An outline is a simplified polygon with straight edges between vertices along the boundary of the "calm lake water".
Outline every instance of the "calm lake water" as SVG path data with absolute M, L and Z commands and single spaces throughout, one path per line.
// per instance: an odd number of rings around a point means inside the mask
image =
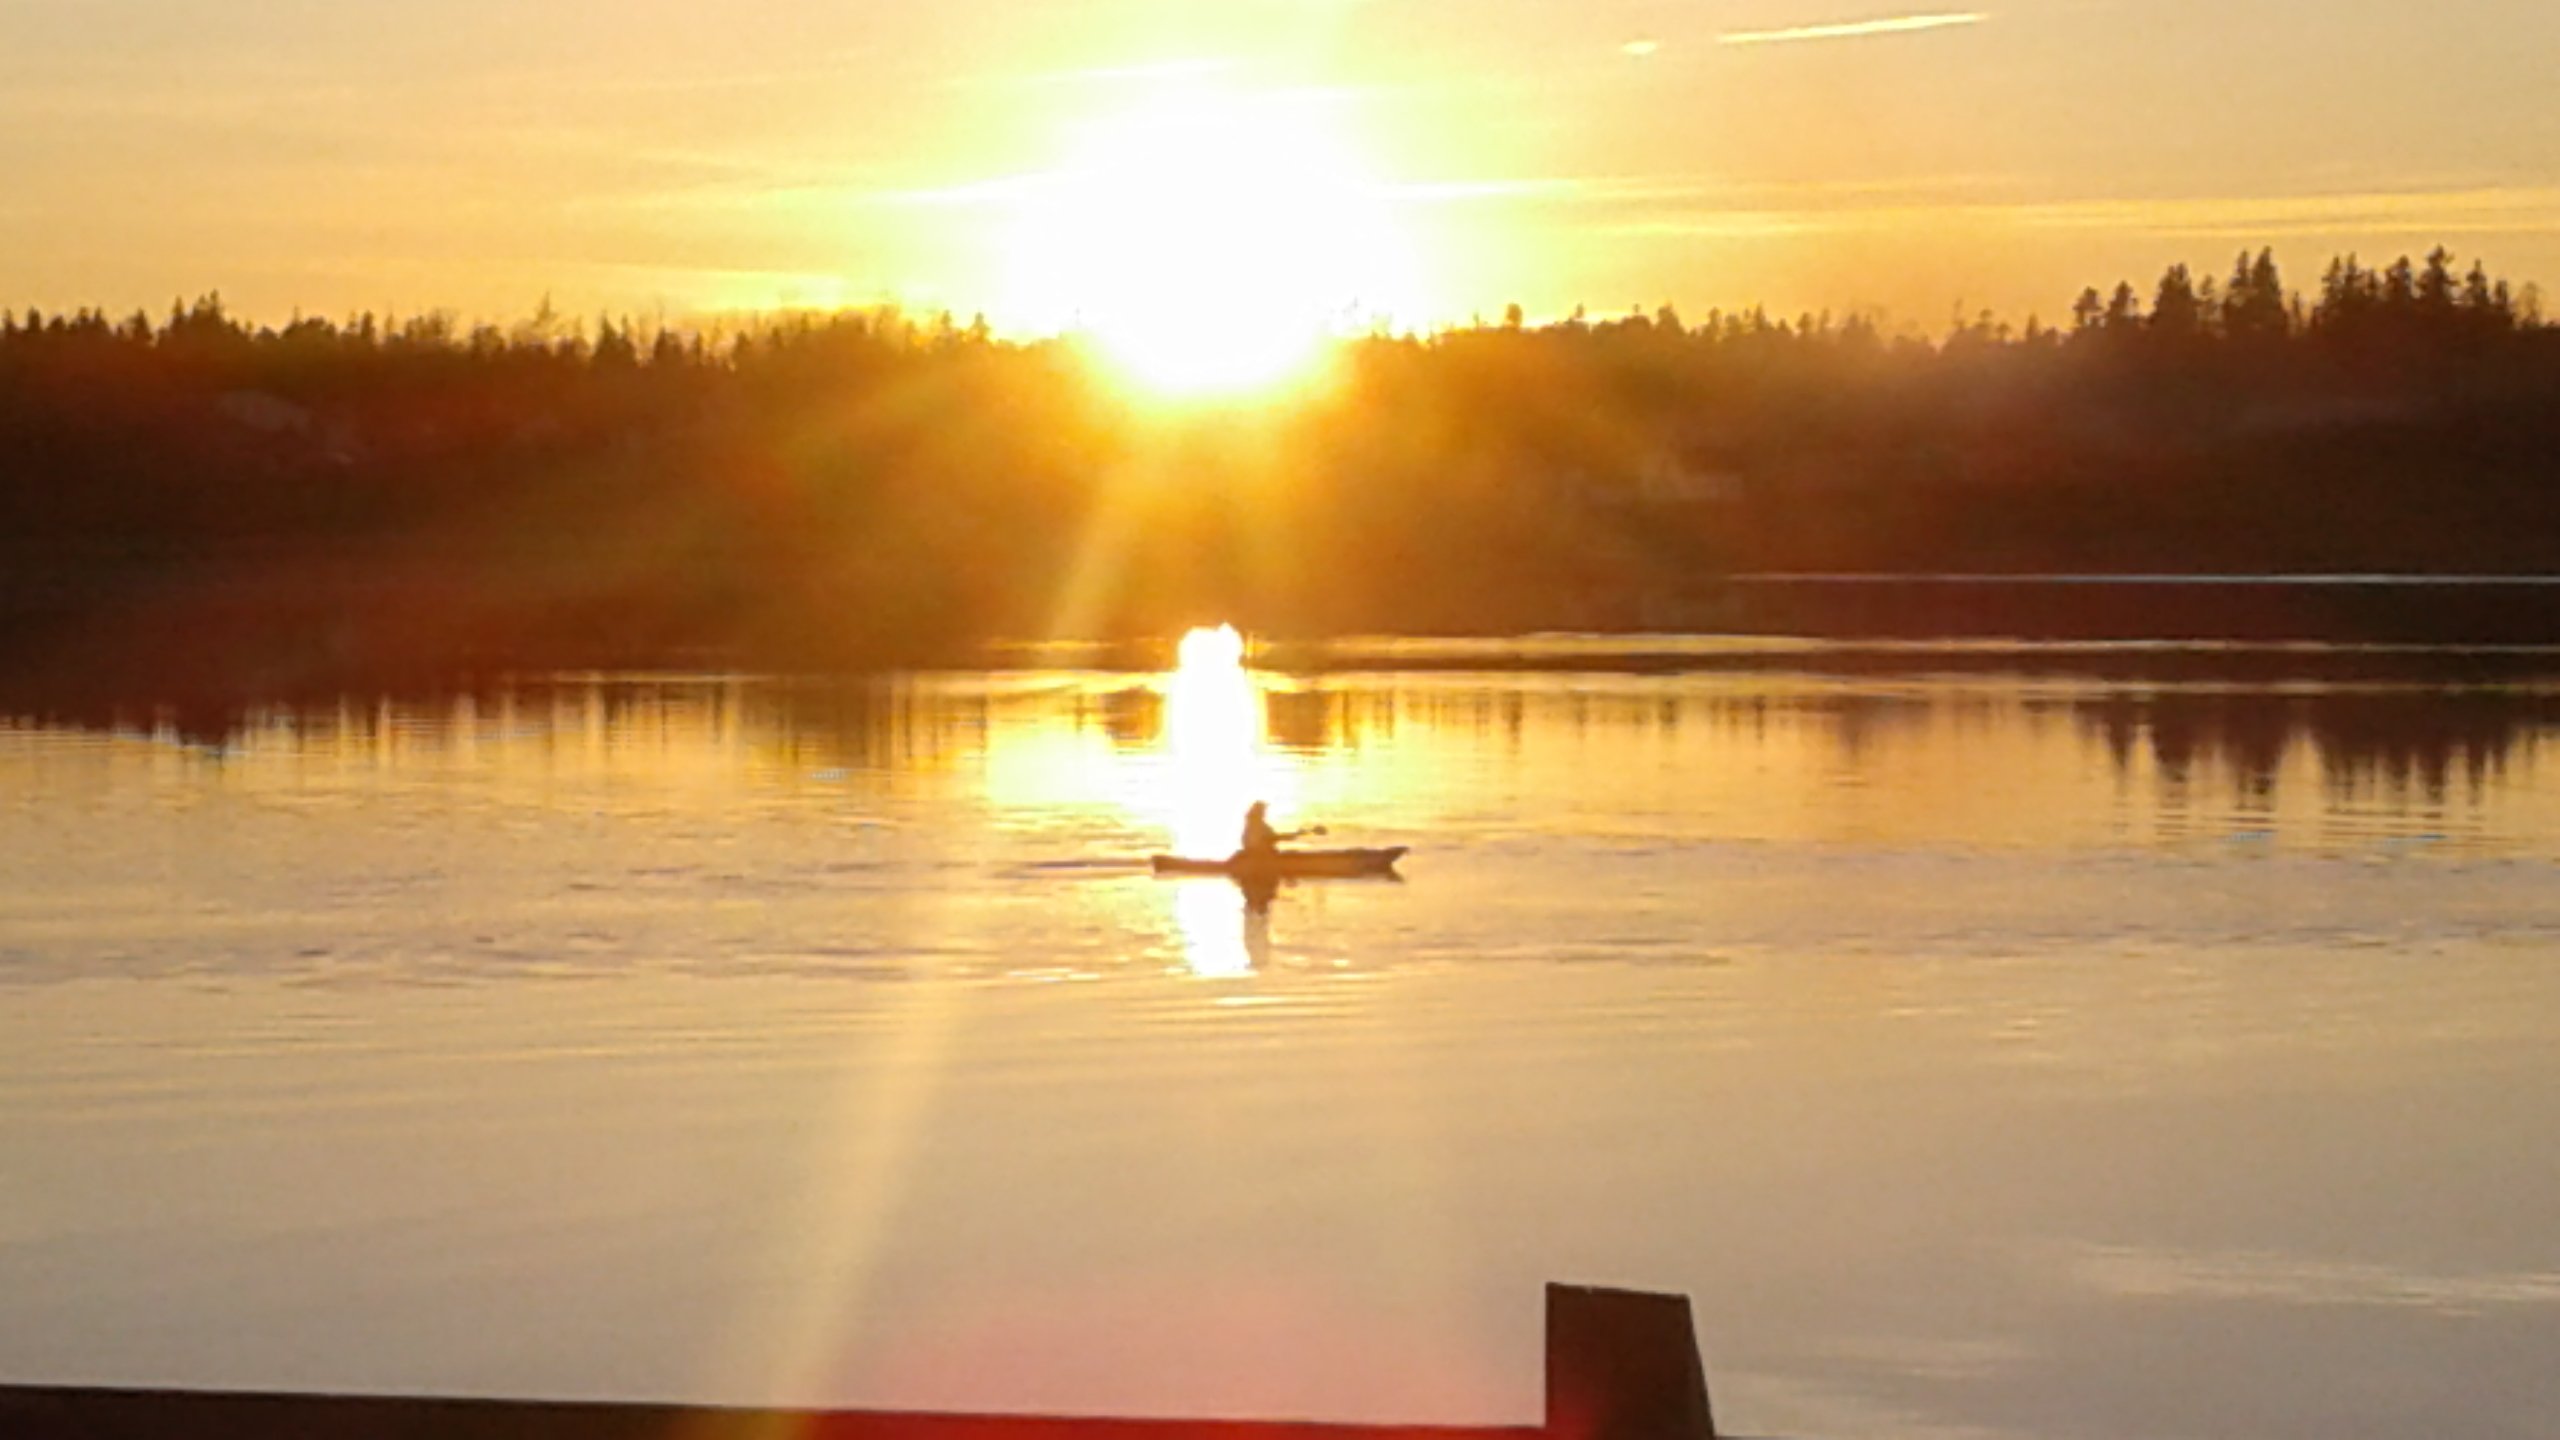
M 1538 1415 L 1541 1282 L 1596 1281 L 1691 1294 L 1720 1419 L 1737 1434 L 1795 1437 L 2550 1437 L 2560 1414 L 2560 683 L 2402 679 L 2296 650 L 2209 680 L 2107 679 L 2108 656 L 1914 649 L 1846 668 L 1825 652 L 1672 643 L 1639 675 L 1606 645 L 1554 642 L 1428 654 L 1381 646 L 1336 673 L 1022 671 L 816 682 L 678 676 L 544 679 L 441 698 L 253 710 L 224 725 L 0 723 L 0 1379 L 1131 1413 L 1526 1422 Z M 1404 882 L 1300 884 L 1258 914 L 1225 882 L 1152 879 L 1150 851 L 1222 852 L 1253 796 L 1348 843 L 1410 843 Z

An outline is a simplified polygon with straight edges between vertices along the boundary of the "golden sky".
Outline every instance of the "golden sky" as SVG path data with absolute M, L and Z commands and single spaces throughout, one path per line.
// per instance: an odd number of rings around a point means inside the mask
M 682 317 L 713 310 L 896 300 L 1037 331 L 1109 311 L 1143 330 L 1148 307 L 1327 305 L 1343 315 L 1432 324 L 1521 303 L 1534 315 L 1658 306 L 1865 309 L 1934 330 L 1959 307 L 2060 318 L 2082 285 L 2149 280 L 2176 259 L 2222 274 L 2239 247 L 2273 244 L 2299 286 L 2336 250 L 2391 255 L 2443 242 L 2519 281 L 2560 279 L 2560 6 L 2541 0 L 1956 0 L 1939 6 L 1855 0 L 999 0 L 751 0 L 529 5 L 519 0 L 0 0 L 0 305 L 131 309 L 215 289 L 251 316 L 438 309 L 507 320 L 551 297 L 563 311 Z

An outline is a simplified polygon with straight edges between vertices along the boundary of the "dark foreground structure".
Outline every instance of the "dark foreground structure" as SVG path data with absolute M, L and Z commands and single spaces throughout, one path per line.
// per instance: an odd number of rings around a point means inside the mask
M 1541 1426 L 1348 1425 L 1260 1421 L 1110 1419 L 872 1411 L 794 1411 L 600 1403 L 264 1394 L 0 1385 L 0 1434 L 16 1440 L 615 1440 L 1053 1440 L 1714 1440 L 1716 1430 L 1686 1297 L 1552 1284 L 1547 1289 L 1545 1418 Z

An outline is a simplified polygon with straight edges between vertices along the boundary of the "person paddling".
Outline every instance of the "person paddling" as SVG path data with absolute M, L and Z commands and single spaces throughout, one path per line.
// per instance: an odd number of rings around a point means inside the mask
M 1278 856 L 1280 842 L 1311 833 L 1307 830 L 1276 832 L 1267 820 L 1267 803 L 1256 800 L 1249 808 L 1244 819 L 1241 846 L 1232 858 L 1236 862 L 1266 861 Z

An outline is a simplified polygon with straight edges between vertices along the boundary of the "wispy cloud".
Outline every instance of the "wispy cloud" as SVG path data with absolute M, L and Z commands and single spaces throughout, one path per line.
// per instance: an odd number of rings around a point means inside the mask
M 2296 236 L 2370 236 L 2379 241 L 2547 233 L 2560 229 L 2560 186 L 2416 185 L 2404 189 L 2299 193 L 2104 197 L 2043 196 L 2022 176 L 1952 172 L 1887 178 L 1739 182 L 1673 174 L 1420 179 L 1378 183 L 1367 192 L 1382 203 L 1415 207 L 1458 206 L 1543 211 L 1574 228 L 1626 236 L 1760 238 L 1937 229 L 2112 232 L 2172 238 L 2273 242 Z M 760 184 L 752 177 L 686 189 L 683 199 L 707 207 L 767 204 L 991 211 L 1017 204 L 1055 180 L 1033 172 L 941 185 L 900 186 L 877 175 L 809 172 Z
M 2107 231 L 2172 238 L 2273 242 L 2292 237 L 2368 237 L 2396 243 L 2465 236 L 2546 234 L 2560 228 L 2560 186 L 2419 185 L 2402 189 L 2298 193 L 2103 197 L 2035 196 L 2026 180 L 1994 175 L 1945 175 L 1869 181 L 1721 183 L 1672 176 L 1563 178 L 1437 187 L 1420 198 L 1567 206 L 1581 214 L 1580 223 L 1621 235 L 1728 238 L 1891 231 L 1915 227 L 2063 231 Z
M 1993 17 L 1987 12 L 1943 12 L 1818 24 L 1768 30 L 1727 32 L 1718 36 L 1718 42 L 1731 47 L 1859 38 L 1919 32 L 1984 23 Z
M 2021 223 L 2058 228 L 2112 229 L 2201 238 L 2264 238 L 2356 232 L 2398 236 L 2435 236 L 2546 232 L 2560 223 L 2560 188 L 2544 186 L 2477 186 L 2289 195 L 2062 201 L 2012 207 L 2005 213 Z

